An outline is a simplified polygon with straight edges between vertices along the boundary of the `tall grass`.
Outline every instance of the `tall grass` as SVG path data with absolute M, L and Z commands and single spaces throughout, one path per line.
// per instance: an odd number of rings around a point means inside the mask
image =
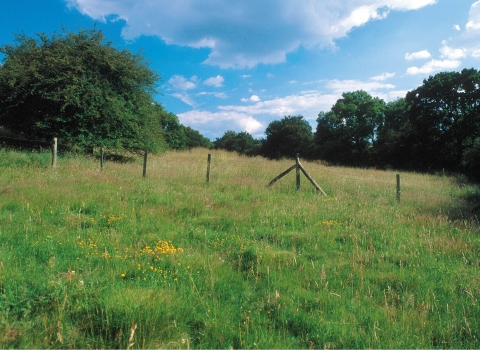
M 480 344 L 480 235 L 478 218 L 470 214 L 471 200 L 480 198 L 480 188 L 451 177 L 402 173 L 402 202 L 395 201 L 395 172 L 329 167 L 317 163 L 301 162 L 329 197 L 320 196 L 304 177 L 300 191 L 296 192 L 294 174 L 287 175 L 268 189 L 265 184 L 295 162 L 242 157 L 222 151 L 213 151 L 210 182 L 205 181 L 207 150 L 198 149 L 187 152 L 175 152 L 149 158 L 147 177 L 142 179 L 142 159 L 128 163 L 108 162 L 102 172 L 97 159 L 66 155 L 58 160 L 59 167 L 52 170 L 48 153 L 31 154 L 0 150 L 0 343 L 3 348 L 361 348 L 478 348 Z

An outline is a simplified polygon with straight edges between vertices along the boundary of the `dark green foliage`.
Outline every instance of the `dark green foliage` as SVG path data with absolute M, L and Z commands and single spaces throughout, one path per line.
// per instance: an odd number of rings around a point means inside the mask
M 213 143 L 207 138 L 202 135 L 196 130 L 195 130 L 188 126 L 184 126 L 184 132 L 187 138 L 187 145 L 189 149 L 194 148 L 200 147 L 207 148 L 209 149 L 213 147 Z
M 423 85 L 407 94 L 406 99 L 409 109 L 409 118 L 412 126 L 410 138 L 411 153 L 417 168 L 430 169 L 441 169 L 460 170 L 463 154 L 472 148 L 475 138 L 479 136 L 480 126 L 480 72 L 474 69 L 465 69 L 460 72 L 443 72 L 430 77 L 424 81 Z
M 423 85 L 409 92 L 406 97 L 386 104 L 383 100 L 371 97 L 364 91 L 344 93 L 329 112 L 320 112 L 317 122 L 317 131 L 315 136 L 316 148 L 315 157 L 339 164 L 352 165 L 390 167 L 418 170 L 447 170 L 457 172 L 464 172 L 472 178 L 478 180 L 478 139 L 480 135 L 480 72 L 472 68 L 456 72 L 443 72 L 424 80 Z
M 169 148 L 177 150 L 184 150 L 189 148 L 187 144 L 187 137 L 185 133 L 183 125 L 179 121 L 178 117 L 174 114 L 163 109 L 162 105 L 156 104 L 156 109 L 159 116 L 163 131 L 165 140 Z
M 243 132 L 237 133 L 233 131 L 226 131 L 224 135 L 220 139 L 218 137 L 214 143 L 216 149 L 223 149 L 236 152 L 240 154 L 251 155 L 249 156 L 257 155 L 259 151 L 261 145 L 261 141 L 254 139 L 248 132 Z
M 378 127 L 378 139 L 373 150 L 374 161 L 377 165 L 384 166 L 392 166 L 396 168 L 414 168 L 414 164 L 411 163 L 411 158 L 409 152 L 409 139 L 412 127 L 410 122 L 408 113 L 409 109 L 405 99 L 400 99 L 387 103 L 384 113 L 385 117 L 382 123 Z
M 42 33 L 35 39 L 22 34 L 16 36 L 16 45 L 4 45 L 0 50 L 5 56 L 0 72 L 0 125 L 10 131 L 27 138 L 50 139 L 55 136 L 64 142 L 84 149 L 96 146 L 124 149 L 148 148 L 152 150 L 162 148 L 163 144 L 162 128 L 156 115 L 152 97 L 159 77 L 153 72 L 140 54 L 133 54 L 126 50 L 119 51 L 106 41 L 102 32 L 94 30 L 82 30 L 77 33 L 65 31 L 61 34 L 54 34 L 51 38 Z
M 283 157 L 290 158 L 295 158 L 298 153 L 304 158 L 307 158 L 311 156 L 313 145 L 313 138 L 312 129 L 309 123 L 305 120 L 303 116 L 297 115 L 299 116 L 286 116 L 281 120 L 277 120 L 270 123 L 265 131 L 266 139 L 262 146 L 262 155 L 272 159 L 279 159 Z
M 472 179 L 480 183 L 480 138 L 477 138 L 474 143 L 472 147 L 465 150 L 463 154 L 462 161 L 462 166 L 466 174 Z
M 378 140 L 378 129 L 384 119 L 385 106 L 385 102 L 378 98 L 374 98 L 364 91 L 359 91 L 343 93 L 341 100 L 340 98 L 328 113 L 321 112 L 317 120 L 318 123 L 316 135 L 317 153 L 323 159 L 335 162 L 340 162 L 348 164 L 368 163 L 371 149 Z

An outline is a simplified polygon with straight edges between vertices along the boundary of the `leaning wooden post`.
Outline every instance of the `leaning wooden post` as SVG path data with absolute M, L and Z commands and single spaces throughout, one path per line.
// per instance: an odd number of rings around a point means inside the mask
M 211 154 L 208 154 L 207 161 L 207 169 L 206 178 L 206 182 L 209 182 L 210 180 L 210 172 L 211 158 Z
M 52 167 L 54 167 L 55 168 L 57 164 L 57 138 L 55 137 L 53 138 L 52 147 Z
M 101 171 L 103 171 L 104 165 L 104 150 L 102 146 L 100 149 L 100 159 Z
M 400 202 L 401 191 L 400 182 L 400 174 L 396 174 L 396 181 L 397 185 L 396 192 L 396 198 L 397 202 Z
M 146 148 L 145 151 L 144 156 L 143 173 L 143 178 L 145 178 L 146 177 L 147 163 L 148 150 Z
M 299 163 L 300 169 L 311 183 L 316 189 L 317 191 L 322 193 L 324 196 L 328 196 L 327 195 L 314 180 L 303 167 L 301 163 L 300 165 Z
M 300 188 L 300 168 L 299 155 L 297 152 L 296 161 L 296 186 L 297 192 Z

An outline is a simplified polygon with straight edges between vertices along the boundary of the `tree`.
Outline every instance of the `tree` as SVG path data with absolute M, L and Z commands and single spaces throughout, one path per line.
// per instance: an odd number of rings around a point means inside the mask
M 378 98 L 374 98 L 364 91 L 360 90 L 353 92 L 347 92 L 342 94 L 342 98 L 337 101 L 330 111 L 326 113 L 320 112 L 317 122 L 316 141 L 318 155 L 327 160 L 344 163 L 361 163 L 368 162 L 370 153 L 370 149 L 374 146 L 378 138 L 378 129 L 384 118 L 385 102 Z
M 184 132 L 187 138 L 187 145 L 189 149 L 194 148 L 201 147 L 209 149 L 213 147 L 213 145 L 211 141 L 207 138 L 202 135 L 196 130 L 195 130 L 188 126 L 184 126 Z
M 217 138 L 214 144 L 216 149 L 223 149 L 241 154 L 248 155 L 252 156 L 257 154 L 261 145 L 261 141 L 256 140 L 247 132 L 243 132 L 237 133 L 230 130 L 225 132 L 221 138 Z
M 471 179 L 480 183 L 480 137 L 476 139 L 471 147 L 465 150 L 462 159 L 462 164 L 465 174 Z
M 463 155 L 468 149 L 473 147 L 475 140 L 480 134 L 480 72 L 473 69 L 465 69 L 460 72 L 441 72 L 424 80 L 423 85 L 407 93 L 406 100 L 410 110 L 409 117 L 412 128 L 412 133 L 410 142 L 412 146 L 411 154 L 418 167 L 426 169 L 439 169 L 443 168 L 460 171 Z
M 185 128 L 180 122 L 177 115 L 167 111 L 159 104 L 155 104 L 157 114 L 160 119 L 160 123 L 162 127 L 165 141 L 169 148 L 177 150 L 184 150 L 189 148 L 188 143 L 187 135 L 185 133 Z
M 305 120 L 303 116 L 297 115 L 299 116 L 285 116 L 283 119 L 274 121 L 269 124 L 265 132 L 266 138 L 262 146 L 261 154 L 272 159 L 279 159 L 283 157 L 290 158 L 295 158 L 297 153 L 301 154 L 304 157 L 310 157 L 312 152 L 313 140 L 312 128 L 309 123 Z
M 62 142 L 86 148 L 96 146 L 133 149 L 140 148 L 158 149 L 163 143 L 162 125 L 156 115 L 152 97 L 159 77 L 153 72 L 140 54 L 133 54 L 128 51 L 115 49 L 110 42 L 106 42 L 102 32 L 95 30 L 82 30 L 77 33 L 66 31 L 59 35 L 55 34 L 51 37 L 41 34 L 34 38 L 21 34 L 15 37 L 16 45 L 5 45 L 0 48 L 0 52 L 4 54 L 3 64 L 0 69 L 0 125 L 10 131 L 29 138 L 48 139 L 54 136 L 61 138 Z
M 375 163 L 378 165 L 386 165 L 393 166 L 397 168 L 411 168 L 415 165 L 411 163 L 410 148 L 410 136 L 412 132 L 412 126 L 409 119 L 409 108 L 404 97 L 400 99 L 386 103 L 383 122 L 379 124 L 377 134 L 378 139 L 375 146 L 374 153 Z

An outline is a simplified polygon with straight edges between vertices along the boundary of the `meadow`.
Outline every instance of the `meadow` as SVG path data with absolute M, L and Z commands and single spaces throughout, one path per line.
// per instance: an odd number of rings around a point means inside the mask
M 302 188 L 296 191 L 294 171 L 268 188 L 269 181 L 295 163 L 291 160 L 269 161 L 262 158 L 245 158 L 229 152 L 198 149 L 149 157 L 146 179 L 142 178 L 142 158 L 127 162 L 108 161 L 102 172 L 97 158 L 66 155 L 60 156 L 57 168 L 52 168 L 49 152 L 28 153 L 0 149 L 0 348 L 8 348 L 334 348 L 480 348 L 480 213 L 473 215 L 470 210 L 480 201 L 480 188 L 457 176 L 433 175 L 400 172 L 402 183 L 400 204 L 396 200 L 396 172 L 326 166 L 322 163 L 302 161 L 303 165 L 328 196 L 319 195 L 302 175 Z M 207 153 L 212 153 L 210 183 L 205 182 Z

